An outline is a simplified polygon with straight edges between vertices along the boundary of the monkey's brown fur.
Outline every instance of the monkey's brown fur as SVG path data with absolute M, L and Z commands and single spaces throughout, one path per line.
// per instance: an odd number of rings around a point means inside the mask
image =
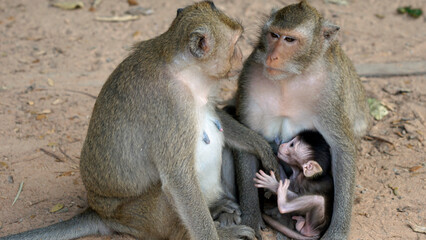
M 130 55 L 115 69 L 104 85 L 95 104 L 81 155 L 80 169 L 83 182 L 87 190 L 89 210 L 69 220 L 42 229 L 38 229 L 5 238 L 9 239 L 69 239 L 94 234 L 128 233 L 140 239 L 254 239 L 253 229 L 242 225 L 216 228 L 209 211 L 209 206 L 222 197 L 220 181 L 221 153 L 224 144 L 256 154 L 262 159 L 266 169 L 276 170 L 278 166 L 274 155 L 267 142 L 257 134 L 214 107 L 213 92 L 218 80 L 233 74 L 241 66 L 242 56 L 237 44 L 238 39 L 243 31 L 242 26 L 217 9 L 212 2 L 200 2 L 179 10 L 177 16 L 167 31 L 158 37 L 137 44 Z M 207 144 L 201 139 L 204 131 L 210 136 L 211 143 Z M 214 122 L 220 120 L 225 133 L 218 132 Z
M 237 96 L 237 115 L 241 122 L 262 135 L 270 142 L 277 137 L 284 140 L 288 140 L 300 131 L 310 129 L 319 131 L 331 147 L 333 176 L 335 189 L 334 207 L 331 224 L 323 239 L 346 239 L 350 228 L 350 224 L 355 173 L 356 149 L 358 139 L 366 133 L 369 123 L 369 119 L 364 89 L 349 58 L 345 55 L 335 37 L 338 27 L 328 22 L 312 7 L 304 1 L 273 12 L 262 29 L 258 44 L 245 63 L 239 81 Z M 257 231 L 264 226 L 260 214 L 256 188 L 249 184 L 255 173 L 245 159 L 249 156 L 240 156 L 236 162 L 237 175 L 242 216 L 242 223 L 252 227 Z

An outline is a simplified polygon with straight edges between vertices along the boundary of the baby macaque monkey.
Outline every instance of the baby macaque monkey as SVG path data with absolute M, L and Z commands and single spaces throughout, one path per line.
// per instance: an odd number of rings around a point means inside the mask
M 300 133 L 288 143 L 284 143 L 280 145 L 277 157 L 290 166 L 293 172 L 289 179 L 284 179 L 279 182 L 276 180 L 273 170 L 269 176 L 261 170 L 256 174 L 255 183 L 256 188 L 265 188 L 277 194 L 277 203 L 280 214 L 289 213 L 297 213 L 291 218 L 296 220 L 296 232 L 267 215 L 263 214 L 264 220 L 274 228 L 289 237 L 296 239 L 318 239 L 325 231 L 329 225 L 332 216 L 333 192 L 333 182 L 331 174 L 331 160 L 330 147 L 319 133 L 314 131 L 305 131 Z

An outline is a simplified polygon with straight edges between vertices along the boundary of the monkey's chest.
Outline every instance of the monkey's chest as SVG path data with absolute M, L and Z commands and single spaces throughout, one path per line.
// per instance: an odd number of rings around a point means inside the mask
M 210 111 L 206 111 L 199 114 L 198 139 L 196 149 L 196 169 L 202 192 L 208 204 L 212 203 L 219 198 L 222 192 L 221 181 L 222 150 L 224 143 L 224 137 L 217 124 L 218 118 L 214 112 Z
M 262 78 L 258 78 L 249 85 L 248 98 L 248 104 L 245 110 L 245 121 L 248 126 L 262 135 L 269 141 L 277 139 L 288 141 L 298 133 L 305 129 L 314 129 L 314 118 L 317 107 L 317 97 L 320 93 L 308 80 L 298 81 L 293 81 L 289 83 L 275 82 Z

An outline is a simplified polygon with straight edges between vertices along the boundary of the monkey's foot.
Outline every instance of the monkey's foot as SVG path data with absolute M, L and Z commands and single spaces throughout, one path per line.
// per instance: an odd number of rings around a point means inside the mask
M 305 226 L 305 222 L 306 222 L 304 217 L 300 216 L 293 216 L 292 219 L 297 221 L 295 226 L 297 231 L 301 232 L 302 228 Z
M 218 227 L 217 230 L 220 239 L 225 240 L 254 240 L 255 238 L 255 233 L 253 229 L 247 226 L 241 225 L 233 225 L 235 226 Z
M 259 240 L 262 240 L 261 231 L 266 228 L 266 226 L 260 214 L 260 212 L 259 210 L 259 214 L 251 214 L 243 215 L 242 218 L 242 224 L 249 226 L 254 229 L 256 238 Z M 255 217 L 258 215 L 260 217 Z
M 223 199 L 214 204 L 214 205 L 211 209 L 211 214 L 214 220 L 219 222 L 221 227 L 235 225 L 237 225 L 241 223 L 241 211 L 239 206 L 235 201 L 228 199 Z

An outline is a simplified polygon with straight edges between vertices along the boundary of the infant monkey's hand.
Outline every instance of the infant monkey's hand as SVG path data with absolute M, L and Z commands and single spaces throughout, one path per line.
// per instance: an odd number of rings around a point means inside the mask
M 264 172 L 261 169 L 257 174 L 256 172 L 256 177 L 254 178 L 255 186 L 258 188 L 264 188 L 269 190 L 275 193 L 277 193 L 278 188 L 279 184 L 277 180 L 273 171 L 270 172 L 270 175 L 268 175 Z

